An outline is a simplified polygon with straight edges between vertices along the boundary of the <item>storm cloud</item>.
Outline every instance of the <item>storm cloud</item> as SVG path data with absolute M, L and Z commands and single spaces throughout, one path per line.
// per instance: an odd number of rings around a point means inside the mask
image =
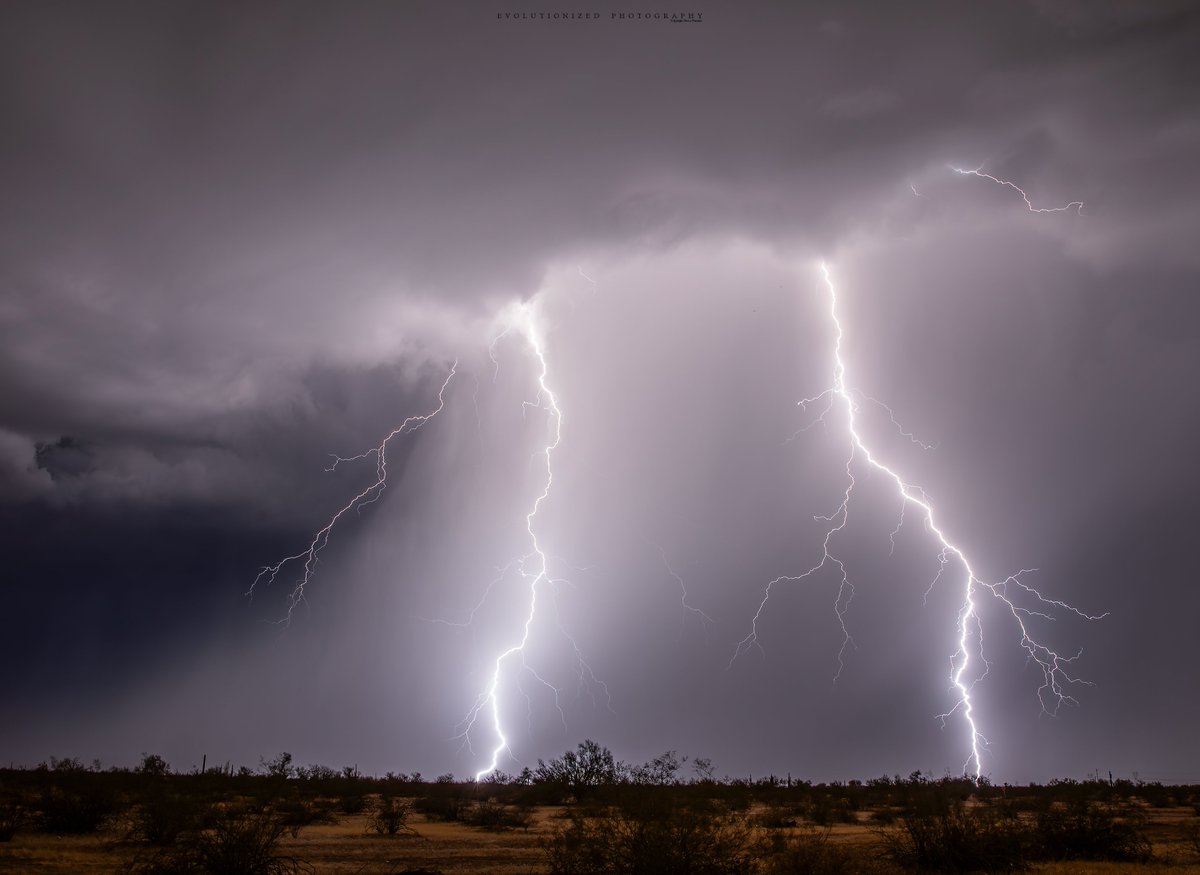
M 826 259 L 841 289 L 848 379 L 933 449 L 908 441 L 874 405 L 863 415 L 871 438 L 935 501 L 940 518 L 989 580 L 1035 566 L 1038 587 L 1105 620 L 1064 617 L 1038 630 L 1076 660 L 1078 705 L 1045 717 L 1010 621 L 989 613 L 984 634 L 993 673 L 978 688 L 978 708 L 992 742 L 983 770 L 1004 781 L 1111 770 L 1192 782 L 1197 663 L 1187 644 L 1197 601 L 1186 553 L 1197 514 L 1197 232 L 1197 15 L 1189 4 L 690 4 L 702 23 L 627 18 L 605 5 L 596 19 L 511 19 L 503 12 L 563 11 L 554 5 L 211 3 L 9 4 L 0 23 L 0 228 L 0 514 L 6 543 L 4 659 L 18 676 L 0 711 L 2 753 L 29 764 L 54 753 L 123 762 L 154 749 L 178 765 L 276 754 L 386 769 L 473 773 L 492 740 L 455 736 L 522 615 L 521 591 L 507 563 L 527 549 L 525 515 L 543 483 L 535 453 L 546 441 L 533 360 L 518 335 L 490 345 L 513 301 L 535 302 L 544 315 L 550 376 L 564 416 L 553 489 L 538 524 L 563 583 L 528 657 L 564 694 L 527 680 L 528 716 L 514 686 L 512 769 L 594 736 L 632 760 L 673 748 L 715 759 L 719 774 L 789 770 L 822 779 L 961 769 L 965 751 L 947 686 L 958 592 L 938 574 L 937 550 L 912 515 L 891 545 L 901 507 L 885 481 L 864 474 L 839 551 L 857 591 L 845 618 L 854 642 L 835 686 L 841 635 L 830 574 L 778 590 L 759 626 L 761 647 L 729 663 L 770 578 L 812 566 L 844 484 L 845 436 L 796 405 L 830 386 L 832 337 L 815 263 Z M 325 473 L 331 454 L 356 455 L 430 404 L 457 359 L 444 413 L 392 446 L 385 496 L 341 524 L 291 625 L 277 628 L 292 576 L 244 597 L 259 568 L 297 551 L 374 473 L 370 461 Z M 1018 183 L 1039 206 L 1083 202 L 1082 210 L 1032 214 L 1013 190 L 950 168 L 976 168 Z M 575 647 L 592 672 L 578 680 Z

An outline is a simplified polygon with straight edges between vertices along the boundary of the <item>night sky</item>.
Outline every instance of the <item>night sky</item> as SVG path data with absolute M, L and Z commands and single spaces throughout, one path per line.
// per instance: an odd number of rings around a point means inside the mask
M 3 608 L 0 761 L 31 765 L 55 755 L 127 765 L 154 751 L 179 769 L 292 754 L 297 762 L 467 776 L 486 766 L 496 738 L 486 714 L 461 735 L 499 653 L 520 639 L 530 591 L 513 560 L 531 551 L 525 518 L 546 485 L 546 447 L 556 427 L 529 340 L 508 321 L 520 301 L 534 314 L 562 424 L 550 488 L 531 526 L 550 560 L 524 657 L 503 662 L 500 689 L 509 773 L 593 737 L 630 762 L 671 750 L 712 758 L 717 777 L 791 773 L 816 780 L 963 771 L 969 740 L 950 680 L 963 592 L 960 563 L 938 575 L 940 546 L 911 505 L 905 514 L 894 484 L 856 458 L 849 516 L 830 542 L 855 590 L 847 606 L 835 566 L 773 589 L 750 649 L 734 659 L 770 579 L 812 568 L 846 486 L 845 409 L 797 405 L 834 384 L 834 339 L 819 261 L 837 282 L 847 384 L 857 392 L 863 440 L 930 500 L 940 525 L 987 582 L 1035 568 L 1021 580 L 1099 620 L 1056 609 L 1027 623 L 1081 681 L 1053 717 L 1038 702 L 1042 677 L 1002 602 L 977 595 L 989 672 L 972 690 L 987 777 L 1015 782 L 1103 773 L 1174 782 L 1200 782 L 1195 531 L 1200 520 L 1200 307 L 1199 12 L 1187 2 L 670 3 L 6 3 L 0 15 L 0 586 Z M 388 484 L 378 501 L 341 517 L 287 625 L 297 563 L 246 595 L 261 568 L 304 550 L 320 527 L 375 477 L 374 457 L 325 468 L 375 446 L 406 417 L 430 412 L 455 361 L 440 414 L 387 444 Z M 1032 213 L 1016 190 L 951 168 L 977 169 L 1020 186 L 1037 208 L 1083 202 L 1083 209 Z

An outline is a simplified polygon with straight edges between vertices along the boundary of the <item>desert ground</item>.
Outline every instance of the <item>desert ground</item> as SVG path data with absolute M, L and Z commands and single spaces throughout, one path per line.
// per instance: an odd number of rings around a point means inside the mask
M 417 871 L 455 873 L 465 875 L 540 873 L 550 872 L 543 843 L 552 837 L 565 812 L 561 806 L 538 807 L 528 827 L 494 832 L 456 822 L 441 822 L 417 815 L 412 818 L 412 832 L 393 836 L 379 835 L 369 828 L 367 814 L 341 816 L 335 824 L 314 824 L 283 836 L 278 854 L 307 863 L 313 872 L 331 875 L 382 875 Z M 77 873 L 87 875 L 118 872 L 133 866 L 146 849 L 125 840 L 119 827 L 84 836 L 60 836 L 22 832 L 0 846 L 0 871 L 18 873 Z M 1200 855 L 1187 839 L 1183 827 L 1197 817 L 1190 808 L 1150 809 L 1146 831 L 1152 842 L 1154 858 L 1147 863 L 1075 861 L 1038 864 L 1031 870 L 1049 875 L 1131 875 L 1164 871 L 1200 874 Z M 860 823 L 829 826 L 828 841 L 852 846 L 869 857 L 879 854 L 877 829 L 864 817 Z M 812 826 L 784 827 L 785 832 L 803 836 L 814 831 Z
M 166 873 L 394 875 L 413 873 L 596 875 L 619 872 L 652 875 L 893 875 L 911 871 L 1085 873 L 1116 875 L 1170 871 L 1200 873 L 1200 788 L 1097 779 L 1015 787 L 920 775 L 818 784 L 773 777 L 758 781 L 681 780 L 670 770 L 589 771 L 583 745 L 579 758 L 553 761 L 543 772 L 479 783 L 398 775 L 374 778 L 319 767 L 224 770 L 175 774 L 151 756 L 141 769 L 88 769 L 73 760 L 28 770 L 0 770 L 0 873 Z

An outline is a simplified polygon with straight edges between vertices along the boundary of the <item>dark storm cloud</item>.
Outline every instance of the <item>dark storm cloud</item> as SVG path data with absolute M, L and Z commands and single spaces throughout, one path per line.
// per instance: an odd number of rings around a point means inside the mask
M 763 701 L 792 683 L 796 699 L 828 695 L 773 664 L 737 673 L 743 687 L 708 686 L 761 581 L 796 565 L 798 521 L 828 509 L 805 496 L 833 487 L 838 465 L 757 443 L 792 433 L 795 397 L 823 388 L 827 336 L 815 306 L 800 327 L 789 285 L 818 253 L 837 260 L 855 330 L 848 342 L 862 383 L 943 444 L 907 461 L 1000 574 L 1025 554 L 1096 582 L 1065 587 L 1091 607 L 1133 610 L 1090 558 L 1089 542 L 1118 543 L 1143 515 L 1179 518 L 1195 474 L 1174 464 L 1200 426 L 1180 392 L 1195 368 L 1196 178 L 1196 13 L 1186 4 L 701 4 L 703 25 L 612 21 L 501 21 L 486 4 L 271 4 L 10 4 L 0 27 L 0 185 L 0 486 L 9 513 L 72 514 L 55 543 L 86 556 L 102 543 L 160 542 L 164 556 L 244 530 L 272 532 L 205 555 L 179 586 L 205 606 L 193 621 L 150 610 L 146 624 L 193 629 L 225 606 L 213 592 L 296 546 L 344 495 L 345 480 L 320 476 L 328 452 L 357 453 L 409 412 L 426 409 L 450 359 L 460 355 L 485 391 L 462 382 L 447 426 L 395 450 L 397 507 L 365 525 L 387 544 L 387 520 L 443 549 L 425 556 L 411 534 L 378 549 L 406 569 L 402 598 L 376 581 L 399 613 L 446 616 L 470 601 L 461 588 L 513 552 L 513 532 L 489 531 L 486 520 L 519 516 L 531 484 L 517 475 L 538 437 L 521 417 L 520 354 L 508 351 L 506 388 L 487 390 L 490 319 L 509 299 L 565 289 L 571 304 L 556 303 L 556 360 L 577 429 L 560 485 L 577 524 L 548 523 L 580 556 L 625 553 L 605 579 L 617 592 L 587 649 L 600 654 L 647 573 L 639 522 L 690 562 L 698 594 L 727 619 L 710 650 L 668 651 L 654 622 L 631 626 L 646 650 L 600 657 L 646 716 L 600 727 L 647 748 L 677 746 L 636 654 L 657 654 L 674 706 L 705 722 L 712 695 Z M 921 716 L 945 705 L 898 670 L 845 692 L 847 714 L 885 698 L 921 697 Z M 1083 215 L 1029 216 L 1011 191 L 947 170 L 981 163 L 1046 204 L 1084 201 Z M 334 647 L 340 623 L 387 623 L 358 604 L 288 647 L 301 656 Z M 377 704 L 377 725 L 405 725 L 414 759 L 445 757 L 439 734 Z M 107 554 L 105 592 L 144 593 L 152 573 Z M 64 598 L 86 587 L 86 562 L 36 578 Z M 456 667 L 467 660 L 419 624 L 407 632 Z M 461 716 L 462 685 L 433 707 L 438 732 Z M 899 634 L 881 639 L 943 672 L 944 659 Z M 1170 577 L 1175 554 L 1154 539 L 1145 575 Z M 52 543 L 40 539 L 15 560 L 32 581 Z M 735 756 L 738 722 L 695 739 Z M 382 581 L 389 563 L 356 557 L 340 567 Z M 864 578 L 897 574 L 862 546 Z M 794 725 L 783 721 L 763 751 L 783 750 Z M 818 595 L 778 613 L 830 611 Z M 46 619 L 21 638 L 66 636 Z M 815 638 L 810 658 L 827 665 L 832 641 Z M 962 484 L 990 467 L 982 481 L 994 502 Z M 865 614 L 863 630 L 887 629 L 886 615 Z M 475 493 L 439 492 L 439 483 L 475 484 Z M 43 597 L 29 595 L 28 613 L 49 616 Z M 456 535 L 423 520 L 458 519 Z M 1142 429 L 1168 410 L 1170 427 Z M 482 664 L 490 638 L 469 653 Z
M 1187 209 L 1164 172 L 1160 197 L 1124 183 L 1119 162 L 1184 162 L 1195 144 L 1194 122 L 1173 93 L 1188 79 L 1186 30 L 1171 16 L 1078 34 L 1056 21 L 1002 7 L 929 6 L 920 16 L 898 7 L 750 8 L 689 31 L 636 29 L 610 22 L 557 31 L 505 28 L 479 8 L 365 5 L 349 16 L 325 7 L 164 5 L 16 9 L 6 30 L 6 115 L 16 133 L 6 144 L 5 284 L 22 306 L 9 316 L 6 348 L 25 379 L 98 380 L 79 393 L 109 407 L 179 390 L 230 396 L 229 382 L 317 355 L 375 360 L 394 351 L 368 331 L 380 299 L 492 300 L 530 292 L 547 259 L 605 244 L 659 243 L 700 231 L 729 230 L 768 236 L 795 233 L 831 240 L 862 223 L 888 193 L 945 162 L 991 159 L 993 169 L 1021 171 L 1032 186 L 1061 188 L 1096 205 L 1100 236 L 1120 210 L 1122 229 L 1158 219 L 1157 238 Z M 1176 233 L 1179 258 L 1192 250 Z

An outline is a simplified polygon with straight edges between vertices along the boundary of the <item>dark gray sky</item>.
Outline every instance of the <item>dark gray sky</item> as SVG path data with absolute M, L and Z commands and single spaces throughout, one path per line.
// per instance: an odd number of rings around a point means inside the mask
M 956 565 L 925 595 L 938 569 L 938 546 L 911 508 L 891 548 L 901 502 L 888 480 L 861 467 L 847 525 L 831 542 L 857 591 L 844 619 L 854 642 L 835 686 L 841 635 L 832 570 L 776 589 L 757 626 L 760 647 L 729 663 L 771 578 L 813 566 L 845 484 L 846 422 L 836 411 L 817 427 L 796 402 L 831 386 L 834 341 L 816 261 L 826 258 L 838 282 L 848 381 L 934 448 L 922 451 L 865 401 L 861 429 L 879 455 L 929 496 L 942 526 L 987 581 L 1035 567 L 1026 582 L 1103 620 L 1031 618 L 1039 639 L 1072 656 L 1077 705 L 1042 714 L 1038 673 L 1001 603 L 979 599 L 990 674 L 974 688 L 987 775 L 1012 782 L 1111 771 L 1167 781 L 1200 781 L 1195 620 L 1200 604 L 1189 554 L 1200 511 L 1197 284 L 1200 17 L 1188 3 L 654 4 L 661 11 L 704 14 L 699 24 L 615 16 L 639 5 L 170 3 L 8 3 L 0 20 L 0 517 L 4 555 L 0 759 L 32 764 L 53 754 L 122 763 L 154 750 L 179 767 L 292 753 L 301 762 L 471 775 L 496 741 L 483 720 L 464 746 L 455 729 L 486 685 L 495 655 L 518 638 L 528 595 L 507 563 L 530 548 L 524 519 L 545 481 L 541 457 L 553 421 L 536 408 L 538 367 L 518 333 L 488 347 L 514 300 L 536 307 L 563 426 L 551 490 L 535 521 L 555 579 L 543 592 L 522 672 L 509 660 L 501 689 L 511 771 L 593 736 L 631 761 L 671 748 L 714 759 L 718 774 L 788 772 L 820 780 L 963 768 L 967 741 L 949 684 L 962 591 Z M 326 473 L 330 452 L 348 456 L 372 447 L 406 416 L 430 410 L 453 359 L 460 360 L 441 415 L 391 446 L 385 497 L 340 522 L 290 626 L 280 627 L 294 573 L 244 598 L 258 569 L 296 551 L 373 476 L 369 460 Z M 1083 201 L 1082 212 L 1030 213 L 1016 191 L 948 168 L 973 167 L 1020 185 L 1038 207 Z M 660 550 L 712 625 L 686 610 Z M 586 12 L 597 19 L 503 18 L 504 13 Z M 577 676 L 576 647 L 606 690 Z

